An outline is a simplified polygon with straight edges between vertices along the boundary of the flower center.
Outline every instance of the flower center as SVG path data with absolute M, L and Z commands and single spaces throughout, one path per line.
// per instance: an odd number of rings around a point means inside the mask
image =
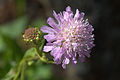
M 62 41 L 61 43 L 63 43 L 61 45 L 68 49 L 71 47 L 74 51 L 76 49 L 77 45 L 76 40 L 77 42 L 76 37 L 76 27 L 69 26 L 71 27 L 67 28 L 69 27 L 65 27 L 64 30 L 63 28 L 59 34 L 58 39 Z

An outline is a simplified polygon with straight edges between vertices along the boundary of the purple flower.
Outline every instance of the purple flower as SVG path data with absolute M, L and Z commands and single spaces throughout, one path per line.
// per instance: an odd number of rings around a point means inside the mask
M 83 21 L 84 13 L 80 13 L 78 9 L 76 9 L 76 12 L 74 16 L 73 15 L 73 11 L 72 13 L 71 9 L 69 5 L 66 9 L 67 10 L 62 12 L 64 13 L 59 12 L 61 13 L 57 14 L 54 10 L 53 13 L 53 14 L 56 20 L 57 20 L 57 24 L 56 22 L 53 18 L 49 17 L 47 21 L 47 23 L 52 27 L 44 26 L 41 29 L 41 31 L 48 34 L 43 37 L 47 40 L 48 43 L 44 46 L 44 47 L 43 51 L 47 52 L 51 51 L 50 53 L 54 58 L 54 60 L 56 64 L 61 64 L 62 62 L 62 66 L 65 70 L 67 64 L 71 63 L 70 62 L 70 61 L 74 64 L 78 63 L 77 62 L 77 58 L 79 58 L 82 63 L 85 59 L 85 57 L 90 57 L 90 49 L 94 46 L 93 42 L 94 38 L 93 39 L 94 35 L 92 33 L 94 29 L 93 29 L 92 25 L 89 24 L 88 19 L 84 20 Z

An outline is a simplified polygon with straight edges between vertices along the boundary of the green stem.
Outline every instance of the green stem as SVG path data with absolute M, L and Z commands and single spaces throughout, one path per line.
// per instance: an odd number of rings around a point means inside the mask
M 18 77 L 20 73 L 20 67 L 19 65 L 18 70 L 13 80 L 17 80 Z
M 18 76 L 19 77 L 21 69 L 22 63 L 23 65 L 24 60 L 22 58 L 22 60 L 18 66 L 18 69 L 16 74 L 13 80 L 17 80 Z
M 44 55 L 40 56 L 40 54 L 39 54 L 39 47 L 36 46 L 36 52 L 38 52 L 36 53 L 41 61 L 45 62 L 45 63 L 51 63 L 51 64 L 55 64 L 54 61 L 50 61 L 46 57 L 45 54 Z M 42 52 L 42 49 L 40 50 L 41 53 L 44 53 Z M 41 46 L 43 46 L 43 44 Z M 44 41 L 44 40 L 43 40 Z M 42 48 L 42 47 L 41 48 Z
M 39 51 L 39 46 L 37 45 L 35 45 L 36 53 L 37 56 L 36 56 L 32 58 L 23 58 L 19 64 L 17 70 L 17 72 L 13 80 L 17 80 L 21 72 L 21 74 L 20 79 L 23 80 L 24 80 L 24 75 L 25 71 L 24 73 L 25 69 L 27 60 L 28 61 L 35 60 L 39 59 L 44 62 L 47 63 L 55 64 L 54 61 L 49 61 L 47 57 L 46 59 L 46 54 L 42 52 L 43 46 L 45 42 L 44 38 L 41 42 L 41 46 Z M 41 56 L 40 54 L 41 52 Z
M 21 80 L 25 80 L 24 79 L 25 67 L 26 63 L 25 65 L 25 61 L 23 61 L 21 73 Z

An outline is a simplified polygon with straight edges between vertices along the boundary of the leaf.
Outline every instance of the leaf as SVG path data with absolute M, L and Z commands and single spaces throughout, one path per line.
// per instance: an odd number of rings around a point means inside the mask
M 29 48 L 31 49 L 27 50 L 24 56 L 24 58 L 30 58 L 35 57 L 37 52 L 36 49 L 37 48 Z

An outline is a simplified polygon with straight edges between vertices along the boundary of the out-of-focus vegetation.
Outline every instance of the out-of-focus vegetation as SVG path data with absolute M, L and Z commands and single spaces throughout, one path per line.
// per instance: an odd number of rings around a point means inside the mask
M 28 21 L 28 17 L 27 16 L 23 16 L 23 17 L 18 18 L 13 21 L 10 22 L 6 24 L 2 24 L 0 28 L 0 56 L 1 54 L 0 59 L 0 78 L 3 78 L 3 80 L 12 80 L 13 78 L 17 73 L 15 73 L 16 67 L 19 63 L 25 53 L 25 49 L 24 48 L 28 49 L 26 47 L 28 46 L 27 43 L 23 44 L 22 39 L 22 32 L 24 32 L 25 26 L 27 26 Z M 39 61 L 38 61 L 33 64 L 35 65 L 30 65 L 25 71 L 25 79 L 28 80 L 38 80 L 42 79 L 42 80 L 46 79 L 44 80 L 50 79 L 52 75 L 51 72 L 51 66 L 49 65 L 47 65 Z M 42 19 L 37 19 L 33 21 L 31 25 L 38 26 L 39 26 L 39 28 L 43 25 L 45 25 L 45 21 Z M 24 56 L 32 56 L 34 52 L 30 51 L 27 55 Z M 4 79 L 3 77 L 4 75 Z
M 18 66 L 24 55 L 26 50 L 30 48 L 30 45 L 24 42 L 23 43 L 22 34 L 24 31 L 28 26 L 28 25 L 37 26 L 40 28 L 41 26 L 46 24 L 45 20 L 43 18 L 41 19 L 36 19 L 32 20 L 32 23 L 30 20 L 30 16 L 27 15 L 25 10 L 26 8 L 26 0 L 6 0 L 6 2 L 3 0 L 1 2 L 1 3 L 0 7 L 4 7 L 5 4 L 12 4 L 13 7 L 14 5 L 14 15 L 11 16 L 13 17 L 9 19 L 11 20 L 7 20 L 7 18 L 3 23 L 1 20 L 2 24 L 0 24 L 0 80 L 13 80 L 13 77 L 15 77 L 17 71 L 16 71 Z M 25 75 L 25 80 L 46 80 L 51 79 L 53 75 L 51 74 L 52 68 L 51 70 L 51 65 L 45 65 L 47 64 L 40 62 L 42 61 L 39 61 L 35 62 L 29 62 L 29 64 L 30 66 L 25 66 L 25 72 L 24 77 Z M 2 16 L 5 12 L 0 12 Z M 3 16 L 2 18 L 6 17 L 7 16 Z M 30 65 L 30 64 L 34 63 L 33 64 L 35 65 Z M 10 6 L 9 10 L 11 8 Z M 31 55 L 33 54 L 28 54 Z
M 20 45 L 22 44 L 22 32 L 23 32 L 28 21 L 28 17 L 25 16 L 21 17 L 17 19 L 6 24 L 1 25 L 0 30 L 0 56 L 1 54 L 0 59 L 0 77 L 3 78 L 1 77 L 6 76 L 2 79 L 5 80 L 12 80 L 12 78 L 18 73 L 14 73 L 16 72 L 14 68 L 16 68 L 16 67 L 19 63 L 23 56 L 25 52 L 24 48 L 27 46 L 23 46 L 27 44 Z M 27 70 L 26 68 L 25 75 L 27 80 L 29 80 L 50 79 L 52 75 L 51 72 L 51 66 L 49 65 L 43 64 L 43 63 L 39 61 L 39 62 L 34 63 L 34 65 L 29 66 Z M 34 24 L 38 26 L 40 26 L 44 24 L 45 24 L 44 20 L 36 20 L 31 24 L 35 25 Z M 32 56 L 32 54 L 28 54 L 31 56 Z

